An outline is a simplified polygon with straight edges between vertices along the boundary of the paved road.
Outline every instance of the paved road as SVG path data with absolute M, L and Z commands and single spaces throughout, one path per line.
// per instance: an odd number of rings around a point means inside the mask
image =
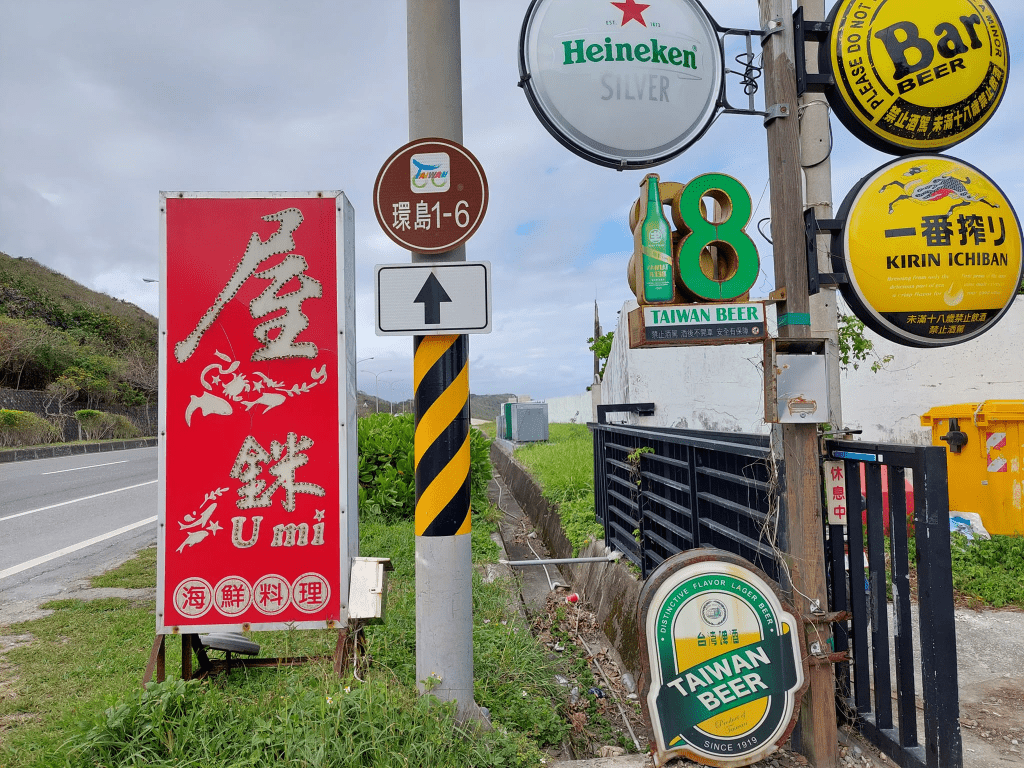
M 89 578 L 129 558 L 136 551 L 155 542 L 157 498 L 157 448 L 144 448 L 124 451 L 36 460 L 0 465 L 0 625 L 35 616 L 38 604 L 85 585 Z

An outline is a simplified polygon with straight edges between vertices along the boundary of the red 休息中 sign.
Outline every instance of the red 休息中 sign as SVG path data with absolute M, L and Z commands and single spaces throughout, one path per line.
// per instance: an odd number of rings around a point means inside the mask
M 270 629 L 286 626 L 321 627 L 346 619 L 350 542 L 357 531 L 354 483 L 354 394 L 346 376 L 346 360 L 354 357 L 351 238 L 344 235 L 351 222 L 351 206 L 341 193 L 235 194 L 163 193 L 161 201 L 164 258 L 161 282 L 161 367 L 160 482 L 157 632 L 210 631 L 217 628 Z

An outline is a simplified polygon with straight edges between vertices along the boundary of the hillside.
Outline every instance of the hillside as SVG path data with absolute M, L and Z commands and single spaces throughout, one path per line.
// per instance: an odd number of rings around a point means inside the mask
M 91 405 L 110 404 L 137 405 L 156 398 L 158 320 L 134 305 L 94 291 L 30 259 L 14 258 L 0 251 L 0 387 L 41 390 L 59 383 L 69 397 L 80 396 Z
M 470 406 L 471 418 L 492 421 L 497 417 L 500 404 L 515 399 L 515 395 L 506 394 L 492 395 L 478 395 L 470 394 Z M 412 399 L 392 403 L 382 396 L 379 403 L 380 412 L 404 413 L 413 411 L 414 405 Z M 366 415 L 375 411 L 375 395 L 360 392 L 358 394 L 359 416 Z
M 482 395 L 474 395 L 470 394 L 470 403 L 471 417 L 475 419 L 484 419 L 489 421 L 493 421 L 497 418 L 501 404 L 517 398 L 512 394 Z
M 158 319 L 132 304 L 94 291 L 30 259 L 14 258 L 0 251 L 0 387 L 37 390 L 62 386 L 71 400 L 77 396 L 94 406 L 116 403 L 129 406 L 156 401 Z M 471 418 L 495 420 L 500 404 L 516 397 L 510 394 L 470 395 Z M 413 410 L 412 400 L 392 403 L 380 398 L 380 411 L 404 412 Z M 358 400 L 360 416 L 373 411 L 376 405 L 374 396 L 360 391 Z

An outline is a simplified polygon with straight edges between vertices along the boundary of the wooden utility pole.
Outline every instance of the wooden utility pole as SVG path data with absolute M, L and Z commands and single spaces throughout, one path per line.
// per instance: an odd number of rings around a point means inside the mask
M 767 134 L 776 291 L 785 290 L 784 299 L 777 305 L 779 338 L 810 338 L 811 327 L 803 218 L 803 182 L 801 169 L 791 0 L 759 0 L 761 28 L 771 33 L 763 43 L 765 102 L 769 115 Z M 800 615 L 828 609 L 825 573 L 817 429 L 815 424 L 784 424 L 776 426 L 772 436 L 778 453 L 779 442 L 786 469 L 784 488 L 780 489 L 787 518 L 784 525 L 788 533 L 787 558 L 794 602 Z M 833 666 L 812 663 L 809 668 L 809 686 L 800 715 L 798 749 L 818 768 L 835 768 L 838 758 Z M 822 651 L 827 651 L 830 631 L 820 625 L 806 643 L 818 642 Z

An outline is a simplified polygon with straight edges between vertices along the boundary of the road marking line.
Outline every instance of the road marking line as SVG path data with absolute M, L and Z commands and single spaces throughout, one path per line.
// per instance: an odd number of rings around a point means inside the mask
M 86 469 L 108 466 L 128 462 L 128 460 L 122 460 L 120 461 L 112 462 L 96 465 L 92 465 L 49 472 L 41 473 L 41 475 L 49 475 Z
M 43 511 L 111 494 L 137 488 L 156 483 L 158 480 L 147 481 L 147 482 L 96 494 L 51 505 L 44 507 L 13 514 L 0 518 L 0 522 Z
M 0 580 L 23 571 L 106 540 L 143 526 L 157 522 L 157 517 L 153 516 L 148 518 L 62 549 L 1 571 L 0 572 Z

